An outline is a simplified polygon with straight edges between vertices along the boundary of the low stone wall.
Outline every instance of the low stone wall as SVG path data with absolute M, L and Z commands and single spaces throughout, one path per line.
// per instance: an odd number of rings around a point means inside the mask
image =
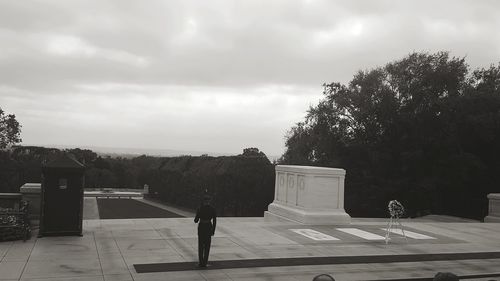
M 29 202 L 29 217 L 32 223 L 36 225 L 39 222 L 41 209 L 41 183 L 27 183 L 20 187 L 20 192 L 22 195 L 22 199 Z
M 493 193 L 486 196 L 489 200 L 489 210 L 488 214 L 489 215 L 484 218 L 484 222 L 500 222 L 500 193 Z
M 264 216 L 270 218 L 283 218 L 306 224 L 343 224 L 350 223 L 350 216 L 344 211 L 344 186 L 345 170 L 341 169 L 305 166 L 279 165 L 276 168 L 275 197 L 274 200 L 269 206 Z
M 0 193 L 0 207 L 5 208 L 11 208 L 15 209 L 19 208 L 19 203 L 22 198 L 22 194 L 20 193 Z

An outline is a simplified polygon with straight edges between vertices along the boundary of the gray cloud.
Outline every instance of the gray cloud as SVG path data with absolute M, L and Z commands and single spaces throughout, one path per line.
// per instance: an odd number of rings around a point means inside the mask
M 127 131 L 139 130 L 153 139 L 149 145 L 158 147 L 183 146 L 193 134 L 183 128 L 189 126 L 214 142 L 205 149 L 222 151 L 231 145 L 238 147 L 246 145 L 245 140 L 255 140 L 255 146 L 266 146 L 274 154 L 279 154 L 283 146 L 282 134 L 302 117 L 308 106 L 321 96 L 321 83 L 334 81 L 347 82 L 357 70 L 378 66 L 414 51 L 429 51 L 450 50 L 453 56 L 466 56 L 472 67 L 485 66 L 500 61 L 500 1 L 206 1 L 83 1 L 0 1 L 0 105 L 23 119 L 25 141 L 37 142 L 40 133 L 37 128 L 48 126 L 67 128 L 68 124 L 57 123 L 58 117 L 44 123 L 37 118 L 56 116 L 54 104 L 69 109 L 70 120 L 85 127 L 86 133 L 94 138 L 80 138 L 94 145 L 108 141 L 98 136 L 104 132 L 116 134 L 108 139 L 129 139 L 119 144 L 126 146 L 141 146 L 138 136 L 125 137 Z M 143 99 L 150 99 L 164 105 L 165 109 L 180 115 L 187 112 L 186 120 L 168 123 L 136 117 L 141 114 L 158 118 L 176 118 L 155 107 L 137 112 L 134 108 Z M 267 104 L 255 103 L 244 117 L 230 109 L 252 97 L 265 100 L 271 90 L 276 96 Z M 193 113 L 195 101 L 202 98 L 228 104 L 214 112 L 209 109 L 197 109 L 203 114 L 210 114 L 208 119 Z M 166 124 L 175 130 L 179 143 L 163 143 L 153 131 Z M 207 126 L 205 119 L 221 125 L 208 132 L 203 131 Z M 125 120 L 138 126 L 122 128 L 119 121 Z M 52 139 L 46 136 L 45 142 L 57 141 L 57 129 Z M 100 104 L 119 105 L 123 110 L 114 107 L 102 108 Z M 273 139 L 261 140 L 262 135 L 272 135 Z M 233 131 L 239 135 L 229 138 L 226 134 Z M 251 115 L 251 110 L 261 112 L 257 117 Z M 191 150 L 202 142 L 193 142 Z M 100 124 L 88 124 L 90 119 Z M 151 130 L 137 128 L 146 128 L 153 123 Z

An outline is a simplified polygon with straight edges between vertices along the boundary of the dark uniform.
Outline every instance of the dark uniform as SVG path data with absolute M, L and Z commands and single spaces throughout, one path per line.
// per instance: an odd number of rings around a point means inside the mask
M 211 242 L 211 238 L 214 234 L 216 226 L 216 212 L 214 208 L 207 203 L 206 203 L 198 209 L 194 221 L 197 224 L 199 220 L 198 229 L 198 242 L 199 262 L 199 266 L 206 267 L 208 260 Z

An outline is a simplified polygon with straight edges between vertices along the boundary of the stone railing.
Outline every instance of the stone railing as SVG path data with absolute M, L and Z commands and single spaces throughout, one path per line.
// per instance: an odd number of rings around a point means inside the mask
M 344 187 L 345 169 L 304 166 L 278 165 L 276 169 L 275 196 L 274 201 L 269 206 L 265 216 L 271 218 L 283 218 L 305 224 L 339 224 L 350 223 L 350 216 L 344 211 Z
M 484 218 L 484 222 L 500 222 L 500 193 L 492 193 L 487 196 L 489 200 L 489 210 L 488 214 L 489 215 Z
M 32 225 L 38 225 L 40 217 L 41 191 L 41 183 L 27 183 L 20 187 L 20 193 L 0 193 L 0 207 L 12 209 L 19 209 L 21 200 L 26 201 L 28 209 L 26 213 L 29 214 L 29 219 Z
M 22 199 L 29 202 L 29 207 L 28 214 L 29 212 L 29 217 L 33 225 L 38 225 L 40 217 L 41 195 L 41 183 L 27 183 L 20 187 L 20 192 L 22 195 Z
M 135 192 L 115 191 L 108 191 L 104 192 L 98 191 L 84 191 L 84 197 L 108 198 L 129 198 L 127 199 L 136 198 L 142 198 L 144 193 L 140 192 Z
M 20 193 L 0 193 L 0 208 L 19 208 L 19 204 L 21 199 L 22 199 L 22 194 Z

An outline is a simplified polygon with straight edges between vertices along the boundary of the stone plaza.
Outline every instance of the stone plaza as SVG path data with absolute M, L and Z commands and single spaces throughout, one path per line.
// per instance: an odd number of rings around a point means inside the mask
M 177 218 L 100 219 L 95 198 L 91 196 L 84 198 L 82 236 L 60 236 L 38 237 L 36 227 L 30 240 L 0 242 L 0 280 L 37 280 L 41 281 L 70 280 L 86 281 L 129 280 L 277 280 L 312 280 L 316 275 L 327 273 L 339 280 L 431 280 L 436 273 L 442 271 L 453 272 L 465 280 L 492 280 L 500 278 L 500 224 L 439 216 L 432 216 L 416 219 L 400 219 L 405 229 L 393 228 L 387 241 L 387 218 L 351 218 L 343 209 L 344 179 L 345 171 L 340 169 L 288 166 L 277 166 L 275 199 L 264 217 L 223 217 L 218 219 L 217 228 L 212 244 L 208 268 L 200 269 L 196 267 L 198 261 L 197 226 L 193 221 L 194 214 L 140 198 L 116 200 L 137 200 L 182 216 Z M 497 207 L 494 203 L 489 217 L 496 217 Z
M 473 280 L 490 280 L 500 278 L 500 234 L 500 224 L 472 222 L 433 222 L 422 220 L 404 220 L 408 242 L 400 235 L 394 234 L 387 245 L 383 238 L 386 221 L 379 219 L 353 219 L 350 225 L 306 225 L 283 221 L 270 221 L 263 218 L 220 218 L 217 231 L 213 239 L 210 261 L 224 260 L 271 259 L 298 257 L 306 259 L 320 257 L 347 257 L 385 255 L 398 259 L 400 255 L 458 253 L 492 253 L 491 258 L 453 259 L 374 263 L 344 263 L 334 264 L 213 269 L 197 270 L 197 245 L 196 226 L 191 218 L 167 218 L 169 219 L 84 220 L 83 237 L 74 236 L 33 238 L 25 242 L 20 241 L 0 243 L 0 280 L 78 280 L 82 281 L 105 280 L 311 280 L 316 274 L 329 273 L 338 280 L 381 280 L 423 278 L 431 278 L 437 271 L 450 271 Z M 137 273 L 133 264 L 162 263 L 172 263 L 176 262 L 192 262 L 192 270 L 145 273 Z M 480 278 L 486 274 L 497 274 L 496 278 Z

